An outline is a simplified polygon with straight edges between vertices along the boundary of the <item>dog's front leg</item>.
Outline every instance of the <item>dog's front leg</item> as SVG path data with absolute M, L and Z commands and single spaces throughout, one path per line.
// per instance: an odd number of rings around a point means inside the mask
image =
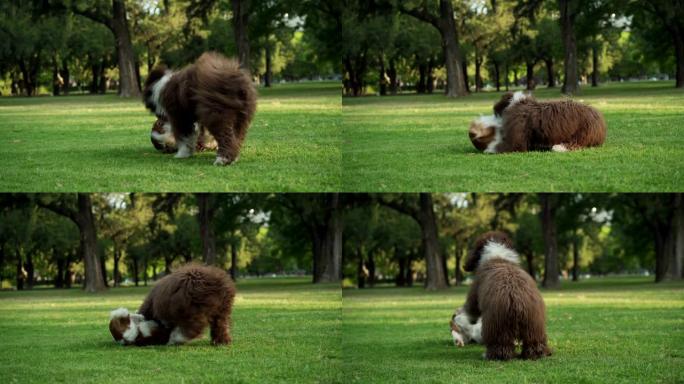
M 198 133 L 195 129 L 188 135 L 182 137 L 178 139 L 178 150 L 174 158 L 187 158 L 193 156 L 197 145 Z

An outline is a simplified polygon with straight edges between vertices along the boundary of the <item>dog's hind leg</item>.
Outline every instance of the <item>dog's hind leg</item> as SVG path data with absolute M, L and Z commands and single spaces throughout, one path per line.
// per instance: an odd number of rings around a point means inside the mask
M 232 341 L 229 328 L 230 321 L 227 316 L 223 315 L 224 316 L 217 316 L 211 320 L 210 327 L 210 332 L 212 343 L 215 345 L 230 344 Z
M 207 117 L 203 123 L 214 137 L 217 143 L 218 147 L 216 159 L 213 165 L 228 165 L 236 161 L 239 157 L 240 143 L 234 130 L 235 117 L 232 113 L 230 116 L 221 116 L 215 115 Z
M 540 321 L 529 321 L 521 325 L 522 352 L 520 357 L 523 359 L 528 359 L 535 360 L 552 354 L 551 350 L 547 345 L 547 338 L 543 319 Z
M 515 355 L 515 329 L 503 326 L 508 323 L 506 316 L 501 314 L 494 314 L 490 313 L 483 314 L 482 323 L 482 341 L 486 346 L 485 358 L 489 360 L 511 360 Z

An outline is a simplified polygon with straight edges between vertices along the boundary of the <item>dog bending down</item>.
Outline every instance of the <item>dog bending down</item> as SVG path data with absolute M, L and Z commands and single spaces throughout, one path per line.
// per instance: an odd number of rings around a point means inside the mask
M 528 94 L 519 91 L 515 93 L 506 93 L 494 106 L 494 116 L 475 120 L 471 125 L 469 132 L 473 145 L 487 153 L 522 152 L 536 150 L 547 150 L 562 152 L 603 145 L 606 135 L 606 125 L 602 114 L 592 107 L 571 100 L 553 101 L 538 101 Z
M 130 314 L 123 308 L 113 311 L 110 320 L 110 329 L 115 340 L 125 345 L 174 344 L 183 344 L 200 336 L 206 327 L 210 328 L 211 342 L 216 345 L 231 343 L 230 326 L 232 309 L 235 293 L 234 285 L 227 273 L 219 268 L 193 264 L 189 264 L 166 276 L 157 282 L 144 301 L 136 314 Z
M 482 342 L 486 347 L 485 358 L 495 360 L 509 360 L 515 356 L 516 340 L 522 343 L 522 352 L 520 357 L 527 359 L 536 359 L 552 354 L 547 345 L 547 337 L 545 327 L 545 308 L 543 300 L 534 280 L 518 264 L 518 257 L 508 236 L 501 232 L 489 232 L 479 237 L 464 266 L 465 271 L 475 271 L 475 277 L 468 293 L 464 309 L 471 323 L 475 323 L 481 316 L 482 326 Z
M 215 165 L 227 165 L 237 160 L 241 146 L 256 109 L 256 91 L 249 74 L 240 69 L 239 64 L 236 60 L 228 59 L 217 53 L 203 53 L 196 62 L 176 72 L 171 71 L 162 65 L 152 70 L 145 83 L 144 90 L 144 105 L 159 118 L 168 121 L 178 146 L 176 157 L 181 158 L 193 156 L 199 132 L 195 127 L 195 123 L 204 128 L 215 138 L 218 147 Z

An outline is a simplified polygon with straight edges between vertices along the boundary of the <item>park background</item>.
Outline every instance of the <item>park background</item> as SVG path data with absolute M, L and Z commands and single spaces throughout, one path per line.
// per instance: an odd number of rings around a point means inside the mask
M 486 194 L 464 193 L 379 194 L 195 194 L 82 193 L 76 194 L 3 194 L 0 203 L 0 272 L 4 289 L 0 294 L 0 330 L 5 334 L 2 375 L 20 381 L 64 380 L 87 370 L 84 381 L 111 380 L 112 372 L 134 375 L 147 383 L 181 376 L 209 381 L 232 379 L 248 382 L 294 380 L 305 382 L 413 382 L 462 379 L 466 381 L 517 380 L 569 382 L 579 379 L 604 382 L 629 381 L 660 382 L 681 380 L 683 308 L 684 207 L 681 194 Z M 463 304 L 470 279 L 460 268 L 475 236 L 490 229 L 502 229 L 512 234 L 524 269 L 539 282 L 547 305 L 549 341 L 556 354 L 539 362 L 498 363 L 481 361 L 482 346 L 453 347 L 447 325 L 453 310 Z M 155 281 L 190 260 L 219 266 L 234 275 L 238 286 L 234 317 L 234 345 L 218 351 L 204 338 L 182 347 L 122 348 L 111 339 L 106 327 L 108 311 L 120 306 L 136 308 Z

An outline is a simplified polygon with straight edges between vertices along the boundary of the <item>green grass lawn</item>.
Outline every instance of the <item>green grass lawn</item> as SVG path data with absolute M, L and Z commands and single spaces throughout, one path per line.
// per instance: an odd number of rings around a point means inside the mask
M 299 382 L 306 383 L 340 382 L 340 316 L 341 294 L 338 285 L 312 285 L 308 279 L 239 280 L 233 315 L 233 344 L 226 347 L 214 347 L 209 344 L 208 335 L 185 346 L 124 347 L 115 343 L 108 330 L 109 311 L 123 305 L 131 309 L 138 308 L 148 288 L 121 288 L 95 295 L 87 294 L 78 289 L 66 290 L 37 289 L 29 292 L 0 292 L 0 375 L 3 383 L 50 383 L 57 382 L 80 383 L 180 383 L 184 382 L 247 383 Z
M 49 192 L 56 191 L 146 191 L 334 191 L 340 189 L 340 146 L 341 102 L 339 83 L 329 82 L 277 85 L 270 89 L 259 89 L 258 109 L 237 163 L 226 168 L 211 166 L 216 153 L 206 152 L 189 159 L 174 159 L 172 155 L 157 153 L 150 142 L 149 134 L 155 118 L 145 110 L 139 99 L 120 99 L 117 95 L 20 98 L 0 97 L 0 190 Z
M 348 191 L 430 191 L 434 192 L 463 191 L 579 191 L 681 191 L 684 187 L 684 91 L 675 89 L 673 82 L 646 82 L 602 85 L 598 88 L 584 87 L 576 100 L 588 103 L 604 113 L 608 128 L 607 140 L 603 147 L 568 153 L 533 152 L 527 153 L 488 155 L 477 152 L 468 139 L 467 132 L 470 121 L 481 114 L 492 114 L 492 106 L 502 93 L 492 92 L 481 93 L 458 99 L 449 99 L 440 94 L 350 98 L 343 98 L 343 149 L 344 189 Z M 539 99 L 561 98 L 559 89 L 540 88 L 533 93 Z
M 455 347 L 452 343 L 448 322 L 453 310 L 464 302 L 467 287 L 428 293 L 421 288 L 381 288 L 362 290 L 345 289 L 343 293 L 342 342 L 343 369 L 349 382 L 398 383 L 505 383 L 671 383 L 684 381 L 684 283 L 654 284 L 651 278 L 621 278 L 612 280 L 596 279 L 578 283 L 564 283 L 562 289 L 542 292 L 547 306 L 547 334 L 555 355 L 539 361 L 490 362 L 482 359 L 484 346 L 468 345 L 462 348 Z

